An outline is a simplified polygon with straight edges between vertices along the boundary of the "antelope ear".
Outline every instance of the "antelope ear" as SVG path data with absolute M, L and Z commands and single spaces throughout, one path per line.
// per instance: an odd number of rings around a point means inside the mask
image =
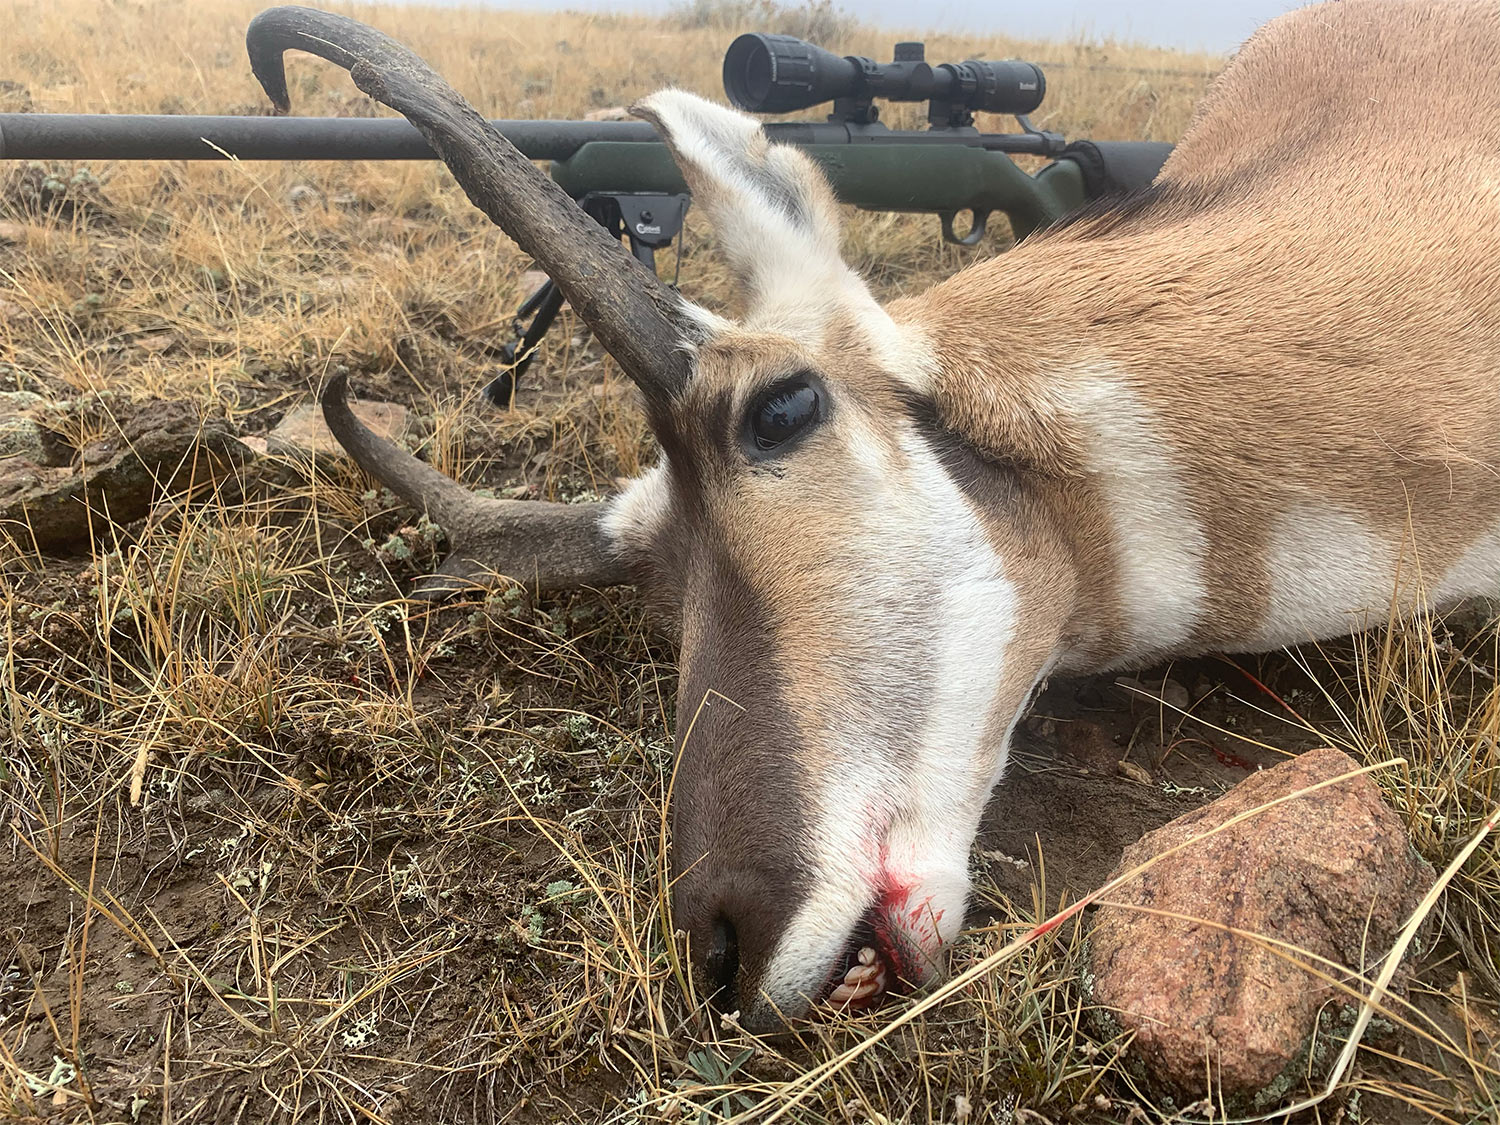
M 792 146 L 772 144 L 757 120 L 680 90 L 665 90 L 632 106 L 632 112 L 654 124 L 672 153 L 696 202 L 706 211 L 742 284 L 747 288 L 751 313 L 757 317 L 777 307 L 791 311 L 825 303 L 829 286 L 862 285 L 840 257 L 840 224 L 836 198 L 822 173 L 806 155 Z

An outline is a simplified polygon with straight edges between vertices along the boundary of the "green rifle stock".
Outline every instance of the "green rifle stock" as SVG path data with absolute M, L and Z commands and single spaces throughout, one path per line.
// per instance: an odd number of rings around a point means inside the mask
M 874 145 L 808 145 L 804 150 L 821 166 L 840 201 L 870 211 L 935 213 L 943 219 L 945 232 L 972 242 L 984 233 L 986 220 L 993 211 L 1008 214 L 1017 239 L 1058 219 L 1088 200 L 1083 169 L 1070 158 L 1051 162 L 1033 176 L 1023 171 L 1005 154 L 965 145 L 904 144 L 896 142 Z M 604 142 L 584 144 L 572 156 L 552 162 L 551 175 L 575 199 L 590 193 L 631 192 L 674 194 L 688 190 L 665 145 Z M 968 211 L 974 225 L 962 237 L 952 230 L 953 216 Z

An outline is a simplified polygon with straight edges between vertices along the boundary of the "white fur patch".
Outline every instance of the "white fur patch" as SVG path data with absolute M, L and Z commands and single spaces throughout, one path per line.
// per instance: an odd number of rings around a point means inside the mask
M 1266 561 L 1269 584 L 1269 603 L 1264 621 L 1254 636 L 1253 648 L 1268 648 L 1303 643 L 1313 639 L 1343 635 L 1386 619 L 1395 596 L 1399 550 L 1350 512 L 1331 505 L 1303 503 L 1280 515 L 1270 538 Z M 1414 593 L 1416 574 L 1408 553 L 1407 597 Z
M 822 172 L 799 148 L 771 143 L 758 120 L 681 90 L 664 90 L 641 101 L 635 110 L 655 121 L 693 189 L 695 201 L 708 216 L 747 293 L 742 329 L 791 336 L 814 350 L 840 343 L 826 338 L 831 322 L 851 315 L 880 366 L 923 394 L 931 389 L 937 370 L 936 353 L 922 329 L 893 322 L 841 255 L 839 210 Z M 687 311 L 712 335 L 726 330 L 729 322 L 692 307 Z
M 848 307 L 856 310 L 856 322 L 865 342 L 871 346 L 877 365 L 918 394 L 931 394 L 940 368 L 937 350 L 925 329 L 916 324 L 898 324 L 881 308 L 861 281 L 859 295 L 850 295 Z
M 670 513 L 670 488 L 667 463 L 664 459 L 631 482 L 625 489 L 609 501 L 602 520 L 603 529 L 617 551 L 624 555 L 643 549 L 646 543 L 664 527 Z
M 1159 421 L 1128 385 L 1108 371 L 1092 367 L 1065 381 L 1076 417 L 1088 428 L 1087 449 L 1088 466 L 1112 524 L 1119 597 L 1130 649 L 1124 658 L 1132 662 L 1181 647 L 1188 641 L 1205 610 L 1207 537 L 1195 514 L 1172 450 L 1166 441 Z
M 698 328 L 704 338 L 710 338 L 726 334 L 735 328 L 734 323 L 725 317 L 693 302 L 684 300 L 681 307 L 686 318 Z
M 1484 596 L 1500 596 L 1500 524 L 1479 538 L 1448 570 L 1433 590 L 1432 602 L 1439 606 L 1465 597 Z
M 758 120 L 680 90 L 665 90 L 643 100 L 637 110 L 656 121 L 695 192 L 695 202 L 708 215 L 729 258 L 748 290 L 743 329 L 789 335 L 814 349 L 839 343 L 825 338 L 831 322 L 841 314 L 853 316 L 881 366 L 921 392 L 930 389 L 938 367 L 931 343 L 918 328 L 895 324 L 874 299 L 864 282 L 841 258 L 839 211 L 821 170 L 797 148 L 771 144 Z
M 924 441 L 909 434 L 899 459 L 873 434 L 846 416 L 846 436 L 860 469 L 858 508 L 864 532 L 850 545 L 849 586 L 837 596 L 851 651 L 859 655 L 850 665 L 878 682 L 826 686 L 858 701 L 829 733 L 836 754 L 811 796 L 812 893 L 787 926 L 762 982 L 763 990 L 782 1011 L 796 1011 L 825 984 L 856 927 L 884 889 L 882 877 L 913 888 L 906 905 L 914 916 L 891 927 L 916 943 L 929 964 L 962 926 L 968 890 L 967 854 L 997 768 L 991 710 L 1004 670 L 1002 655 L 1014 628 L 1018 599 L 980 519 Z M 899 746 L 877 744 L 865 709 L 918 675 L 933 688 L 910 719 L 911 743 Z
M 916 778 L 917 804 L 938 820 L 918 826 L 924 835 L 939 827 L 945 810 L 955 831 L 939 850 L 922 836 L 912 842 L 904 857 L 893 838 L 889 862 L 894 872 L 937 877 L 936 864 L 967 891 L 967 857 L 972 834 L 1004 759 L 990 766 L 983 744 L 994 729 L 991 708 L 1006 672 L 1004 655 L 1012 640 L 1019 613 L 1019 598 L 990 542 L 983 523 L 924 443 L 909 440 L 903 444 L 914 474 L 923 478 L 922 498 L 941 497 L 942 505 L 928 510 L 946 557 L 939 604 L 933 608 L 935 639 L 933 691 L 921 737 Z M 952 938 L 963 918 L 945 918 Z M 914 518 L 914 513 L 901 513 L 900 519 Z

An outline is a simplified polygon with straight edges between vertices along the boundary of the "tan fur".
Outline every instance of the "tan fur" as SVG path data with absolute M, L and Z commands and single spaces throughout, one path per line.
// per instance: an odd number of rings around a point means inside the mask
M 800 151 L 768 145 L 754 122 L 679 92 L 645 102 L 742 277 L 748 307 L 738 325 L 710 316 L 682 397 L 653 421 L 665 466 L 625 504 L 617 538 L 681 617 L 680 759 L 674 782 L 674 918 L 701 955 L 735 926 L 744 1026 L 773 1027 L 777 1011 L 800 1013 L 873 926 L 892 971 L 927 979 L 962 922 L 969 847 L 1027 697 L 1049 670 L 1086 671 L 1194 651 L 1254 648 L 1347 630 L 1391 601 L 1438 585 L 1470 547 L 1500 533 L 1500 5 L 1345 0 L 1284 16 L 1255 37 L 1217 83 L 1153 189 L 1119 207 L 1075 220 L 882 312 L 837 254 L 837 217 L 822 179 Z M 824 413 L 787 451 L 764 456 L 746 444 L 747 413 L 766 388 L 792 377 L 821 388 Z M 1467 584 L 1500 588 L 1500 544 L 1475 554 Z
M 1208 535 L 1210 608 L 1195 637 L 1197 648 L 1233 648 L 1244 644 L 1261 620 L 1268 591 L 1263 561 L 1272 517 L 1301 499 L 1350 507 L 1391 543 L 1404 543 L 1431 582 L 1500 518 L 1500 41 L 1500 8 L 1493 4 L 1344 0 L 1284 16 L 1253 37 L 1202 104 L 1193 126 L 1164 169 L 1156 199 L 1122 218 L 1105 215 L 1045 235 L 889 310 L 939 342 L 942 370 L 935 393 L 945 418 L 969 439 L 1001 456 L 1018 455 L 1051 477 L 1058 521 L 1072 530 L 1082 589 L 1098 588 L 1098 599 L 1082 599 L 1074 629 L 1100 637 L 1094 659 L 1109 663 L 1108 561 L 1097 556 L 1103 528 L 1086 491 L 1066 483 L 1079 466 L 1069 452 L 1091 420 L 1069 409 L 1069 373 L 1083 362 L 1115 369 L 1156 414 Z M 977 328 L 975 310 L 994 310 Z

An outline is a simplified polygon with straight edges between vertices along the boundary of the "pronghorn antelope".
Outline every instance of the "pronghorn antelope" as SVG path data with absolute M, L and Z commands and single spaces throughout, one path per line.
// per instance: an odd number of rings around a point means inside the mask
M 489 569 L 548 587 L 639 581 L 680 633 L 679 753 L 673 810 L 675 918 L 711 981 L 757 1030 L 823 1003 L 868 1004 L 896 980 L 929 981 L 965 917 L 969 850 L 1017 720 L 1044 676 L 1109 670 L 1202 651 L 1258 650 L 1351 631 L 1405 604 L 1500 592 L 1500 5 L 1344 0 L 1289 13 L 1256 33 L 1213 86 L 1154 186 L 1110 210 L 1094 210 L 919 294 L 882 307 L 840 256 L 839 210 L 818 169 L 794 148 L 770 145 L 756 121 L 677 90 L 658 93 L 635 107 L 665 138 L 738 273 L 746 312 L 732 322 L 681 299 L 633 261 L 412 54 L 354 21 L 299 9 L 272 9 L 251 25 L 251 59 L 271 98 L 286 108 L 282 51 L 297 47 L 348 66 L 360 87 L 416 122 L 476 202 L 546 269 L 642 393 L 662 459 L 609 504 L 574 506 L 483 500 L 361 428 L 335 383 L 323 400 L 334 433 L 365 468 L 446 526 L 456 550 L 441 570 L 450 583 Z

